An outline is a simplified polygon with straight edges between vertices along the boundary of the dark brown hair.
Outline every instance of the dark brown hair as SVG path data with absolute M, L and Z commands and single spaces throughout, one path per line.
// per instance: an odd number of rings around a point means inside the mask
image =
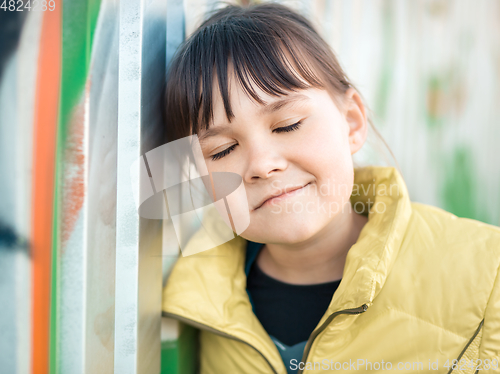
M 165 118 L 167 130 L 167 140 L 171 141 L 195 134 L 201 129 L 207 129 L 213 119 L 213 85 L 216 78 L 223 101 L 226 114 L 229 121 L 234 117 L 229 100 L 228 86 L 230 69 L 246 93 L 259 103 L 264 103 L 251 86 L 251 82 L 268 94 L 278 96 L 287 94 L 291 91 L 311 87 L 327 89 L 336 103 L 341 105 L 343 95 L 349 87 L 353 86 L 347 78 L 329 45 L 324 41 L 306 18 L 287 7 L 276 3 L 267 3 L 245 7 L 230 5 L 215 12 L 179 47 L 168 69 L 165 97 Z

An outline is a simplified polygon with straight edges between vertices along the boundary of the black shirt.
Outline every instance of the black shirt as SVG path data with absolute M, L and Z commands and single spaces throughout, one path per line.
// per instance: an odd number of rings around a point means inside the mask
M 297 285 L 281 282 L 265 274 L 254 260 L 247 277 L 247 290 L 251 297 L 255 314 L 269 335 L 273 336 L 286 345 L 291 346 L 307 340 L 314 329 L 326 311 L 335 292 L 339 285 L 341 280 L 325 283 L 310 285 Z

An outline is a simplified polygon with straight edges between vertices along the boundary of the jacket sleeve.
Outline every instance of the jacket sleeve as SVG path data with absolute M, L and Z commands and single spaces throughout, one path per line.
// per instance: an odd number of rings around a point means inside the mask
M 500 271 L 498 268 L 494 284 L 485 312 L 482 339 L 479 348 L 479 359 L 482 360 L 484 369 L 478 372 L 483 374 L 490 373 L 500 373 Z M 484 361 L 489 358 L 490 364 L 494 359 L 497 362 L 485 371 Z

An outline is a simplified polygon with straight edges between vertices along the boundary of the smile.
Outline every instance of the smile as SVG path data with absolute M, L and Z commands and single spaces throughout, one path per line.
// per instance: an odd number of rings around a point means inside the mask
M 259 209 L 263 207 L 270 206 L 270 205 L 279 203 L 295 195 L 296 195 L 310 184 L 309 182 L 308 184 L 307 184 L 303 186 L 292 190 L 277 196 L 272 197 L 264 201 L 261 205 L 254 209 L 255 210 Z

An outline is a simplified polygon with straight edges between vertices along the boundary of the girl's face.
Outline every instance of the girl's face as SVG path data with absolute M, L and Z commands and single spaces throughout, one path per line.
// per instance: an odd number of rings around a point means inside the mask
M 231 172 L 239 174 L 243 179 L 248 201 L 250 224 L 241 235 L 245 239 L 261 243 L 290 244 L 300 243 L 312 238 L 333 221 L 341 222 L 342 218 L 347 216 L 353 185 L 353 164 L 351 155 L 358 151 L 366 139 L 367 129 L 364 106 L 357 92 L 351 88 L 346 92 L 344 109 L 340 111 L 326 90 L 311 88 L 292 92 L 288 95 L 279 97 L 267 95 L 256 86 L 253 87 L 266 104 L 261 105 L 249 98 L 233 78 L 229 86 L 231 105 L 235 117 L 228 123 L 220 93 L 216 91 L 214 103 L 214 120 L 208 131 L 201 131 L 198 135 L 209 173 L 216 172 Z M 262 203 L 271 196 L 283 194 L 292 190 L 296 192 Z

